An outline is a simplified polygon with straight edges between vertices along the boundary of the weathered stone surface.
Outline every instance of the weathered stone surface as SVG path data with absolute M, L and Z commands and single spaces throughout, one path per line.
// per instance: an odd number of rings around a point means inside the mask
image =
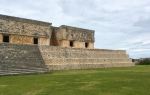
M 41 22 L 38 23 L 37 21 L 28 20 L 26 23 L 26 19 L 17 18 L 17 19 L 13 17 L 1 16 L 0 14 L 0 25 L 1 29 L 0 29 L 1 31 L 0 32 L 4 33 L 13 34 L 23 35 L 30 36 L 44 36 L 44 37 L 48 36 L 51 31 L 50 30 L 50 25 L 52 24 L 48 24 L 44 25 L 40 24 Z M 34 23 L 29 23 L 32 22 Z M 43 21 L 42 23 L 44 23 Z
M 95 40 L 94 35 L 94 31 L 92 30 L 85 29 L 74 27 L 63 25 L 59 27 L 55 27 L 51 26 L 51 23 L 44 22 L 40 21 L 32 20 L 21 18 L 2 15 L 0 15 L 0 75 L 15 74 L 23 73 L 42 72 L 47 72 L 48 68 L 50 71 L 53 70 L 83 69 L 98 68 L 115 67 L 119 67 L 134 66 L 134 65 L 124 50 L 114 50 L 98 49 L 94 49 L 94 44 Z M 4 41 L 3 37 L 4 38 L 8 40 L 10 41 Z M 32 45 L 34 44 L 39 44 L 37 45 Z M 8 44 L 4 43 L 8 42 Z
M 16 44 L 33 44 L 33 37 L 36 37 L 41 38 L 40 41 L 39 45 L 48 45 L 50 44 L 51 30 L 50 23 L 43 22 L 32 20 L 25 19 L 21 18 L 19 18 L 8 16 L 0 15 L 0 33 L 1 35 L 3 34 L 7 34 L 11 36 L 10 42 Z M 0 40 L 2 40 L 2 38 L 0 37 L 1 39 Z
M 4 42 L 2 40 L 3 38 L 1 33 L 0 36 L 0 43 Z
M 102 63 L 104 64 L 52 64 L 48 65 L 49 70 L 63 70 L 78 69 L 91 69 L 95 68 L 93 69 L 98 68 L 103 68 L 118 67 L 125 67 L 134 66 L 134 64 L 132 63 L 125 63 L 127 64 L 118 63 L 112 64 L 114 63 L 108 64 Z
M 6 74 L 11 73 L 11 71 L 17 70 L 19 71 L 15 73 L 22 73 L 30 71 L 30 73 L 41 72 L 47 72 L 47 67 L 46 67 L 42 57 L 40 53 L 39 48 L 37 46 L 25 45 L 16 45 L 8 44 L 4 43 L 6 44 L 0 44 L 0 70 L 2 70 L 6 72 L 2 72 Z M 32 69 L 33 71 L 33 72 L 31 71 Z
M 17 17 L 4 15 L 0 14 L 0 18 L 4 20 L 11 20 L 19 22 L 27 23 L 40 25 L 45 26 L 52 25 L 52 23 L 40 21 L 28 19 Z
M 95 42 L 94 34 L 94 30 L 91 30 L 74 27 L 63 25 L 59 27 L 52 27 L 50 23 L 40 21 L 32 20 L 21 18 L 9 16 L 4 15 L 0 15 L 0 35 L 2 35 L 3 34 L 7 35 L 6 34 L 11 36 L 10 39 L 10 43 L 19 44 L 33 44 L 33 38 L 36 37 L 40 39 L 39 44 L 40 45 L 50 45 L 65 47 L 71 47 L 70 45 L 70 41 L 73 41 L 73 48 L 89 48 L 94 48 L 94 40 Z M 2 37 L 0 36 L 0 40 L 2 43 Z M 88 43 L 88 46 L 86 47 L 85 44 L 86 43 Z M 51 41 L 51 44 L 50 43 Z
M 69 40 L 77 41 L 84 42 L 94 42 L 95 41 L 94 36 L 94 30 L 89 30 L 80 28 L 74 27 L 63 25 L 62 26 L 61 25 L 57 31 L 62 33 L 59 35 L 58 34 L 58 39 Z
M 134 65 L 128 57 L 128 56 L 125 51 L 117 50 L 112 50 L 92 49 L 75 49 L 58 47 L 50 46 L 38 46 L 40 47 L 33 45 L 24 45 L 10 44 L 2 43 L 4 44 L 0 44 L 0 70 L 6 71 L 8 70 L 11 74 L 11 71 L 18 73 L 30 73 L 34 73 L 30 70 L 32 70 L 35 72 L 44 72 L 48 71 L 47 69 L 48 67 L 49 71 L 54 70 L 58 70 L 79 69 L 86 69 L 95 68 L 114 67 L 121 67 L 134 66 Z M 7 72 L 3 72 L 6 74 L 7 74 Z M 21 68 L 23 71 L 21 72 Z M 30 72 L 27 71 L 29 70 Z
M 40 46 L 39 48 L 41 52 L 41 53 L 46 65 L 48 65 L 49 69 L 51 70 L 55 70 L 72 69 L 82 69 L 95 68 L 112 67 L 119 67 L 134 66 L 134 65 L 131 60 L 130 61 L 128 54 L 127 56 L 126 51 L 122 50 L 113 50 L 95 49 L 82 49 L 68 48 L 56 47 L 50 46 L 52 47 L 44 46 Z
M 83 29 L 81 28 L 74 27 L 63 25 L 59 27 L 54 29 L 55 35 L 60 46 L 65 47 L 70 47 L 69 43 L 71 42 L 69 41 L 73 41 L 74 43 L 73 49 L 74 48 L 94 48 L 94 44 L 95 40 L 94 35 L 94 30 Z M 85 47 L 85 43 L 87 43 L 90 45 L 87 47 Z

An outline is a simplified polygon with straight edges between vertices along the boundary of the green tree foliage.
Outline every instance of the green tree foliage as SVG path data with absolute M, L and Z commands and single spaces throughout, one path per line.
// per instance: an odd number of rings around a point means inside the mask
M 142 59 L 139 61 L 139 65 L 150 65 L 150 58 L 144 58 L 146 59 Z

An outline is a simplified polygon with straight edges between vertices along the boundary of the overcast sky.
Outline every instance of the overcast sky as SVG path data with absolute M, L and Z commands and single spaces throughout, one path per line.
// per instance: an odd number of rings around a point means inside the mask
M 128 51 L 129 55 L 133 58 L 150 57 L 150 0 L 0 0 L 0 14 L 2 14 L 20 17 L 39 20 L 50 22 L 52 22 L 54 26 L 67 25 L 69 25 L 84 28 L 95 30 L 95 40 L 96 38 L 95 46 L 96 48 L 117 49 L 124 49 Z

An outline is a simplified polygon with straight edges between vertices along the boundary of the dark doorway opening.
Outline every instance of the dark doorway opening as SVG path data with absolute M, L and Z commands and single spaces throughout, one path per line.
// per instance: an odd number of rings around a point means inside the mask
M 85 47 L 88 48 L 89 47 L 89 43 L 85 43 Z
M 74 42 L 72 41 L 70 41 L 70 47 L 73 47 L 74 46 Z
M 38 38 L 34 38 L 34 44 L 38 44 Z
M 3 42 L 9 43 L 9 35 L 3 35 Z

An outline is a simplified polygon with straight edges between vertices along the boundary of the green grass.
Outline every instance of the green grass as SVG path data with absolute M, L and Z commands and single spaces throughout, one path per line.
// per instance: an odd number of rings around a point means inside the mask
M 1 76 L 0 79 L 0 95 L 150 95 L 150 66 L 134 66 L 136 67 L 120 68 L 99 69 L 91 70 L 79 70 L 63 71 L 59 71 L 47 74 L 33 75 L 29 75 L 9 76 Z

